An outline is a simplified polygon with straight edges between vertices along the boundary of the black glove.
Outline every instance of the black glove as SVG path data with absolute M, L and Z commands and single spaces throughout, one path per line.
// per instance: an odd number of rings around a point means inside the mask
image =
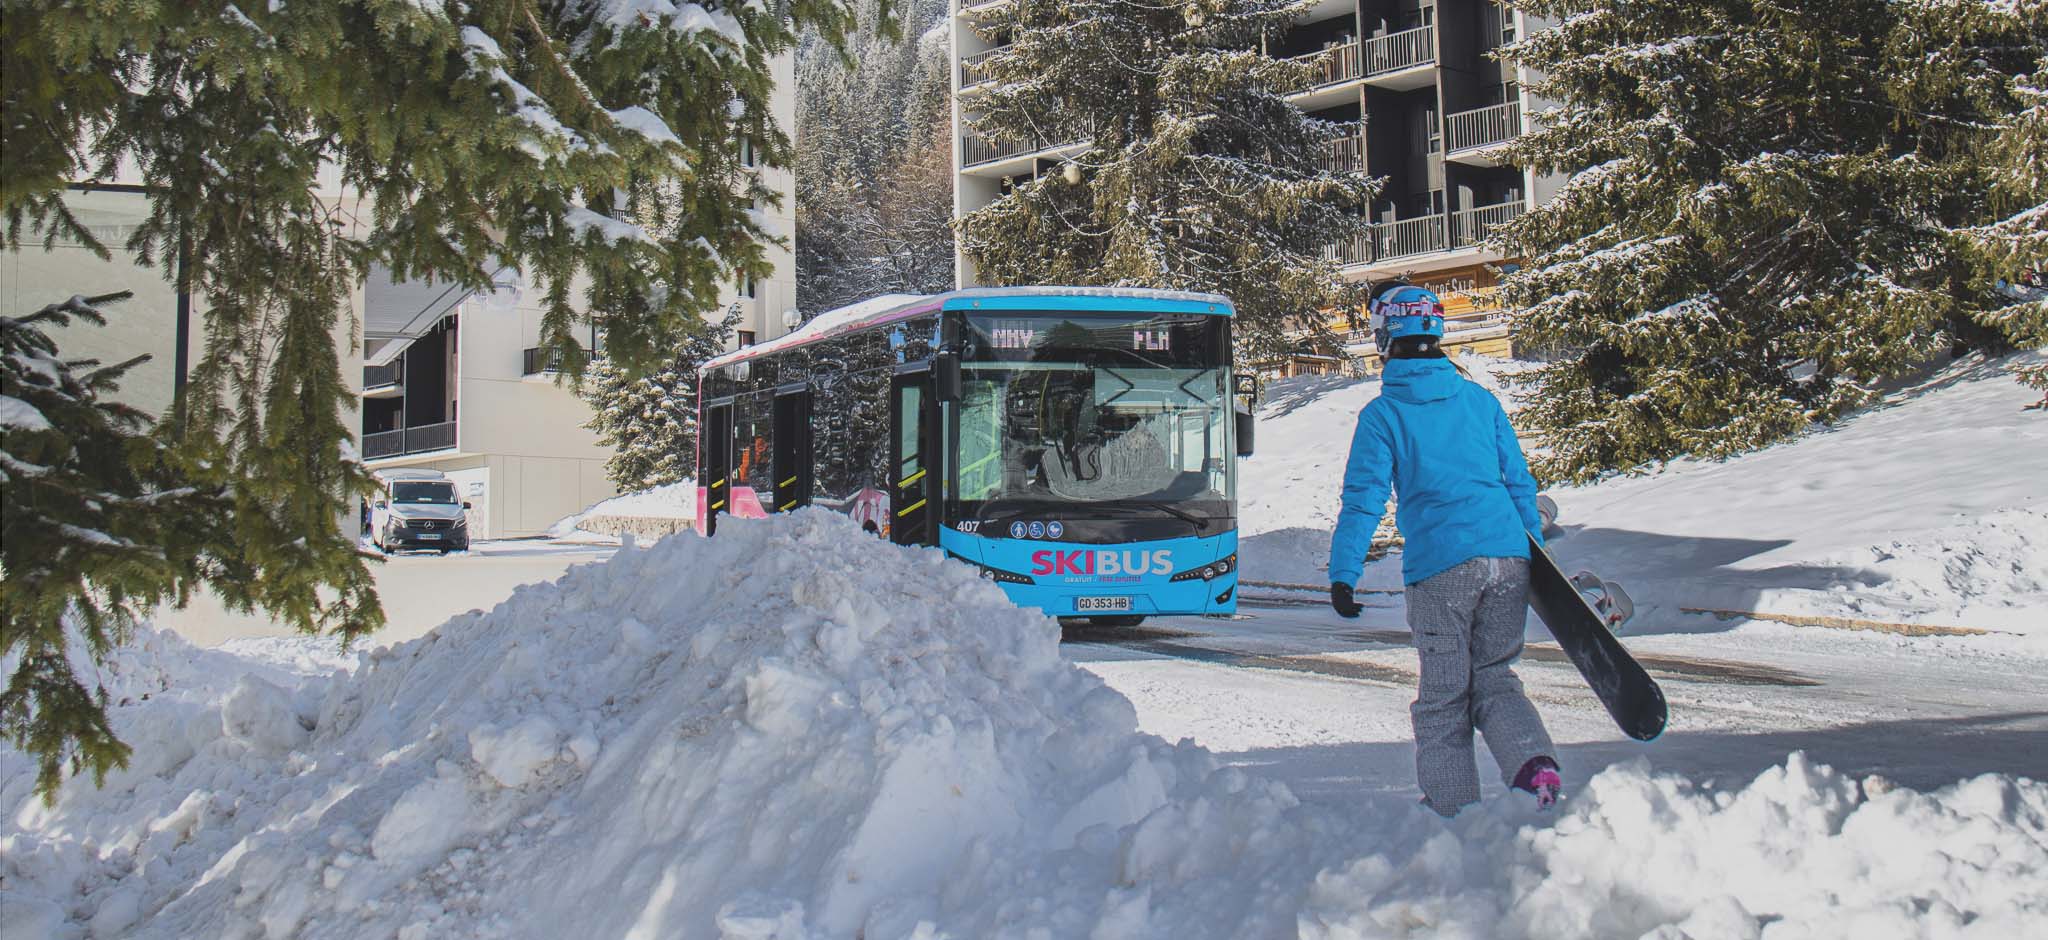
M 1339 582 L 1332 582 L 1330 586 L 1330 600 L 1332 608 L 1342 617 L 1356 619 L 1364 608 L 1354 599 L 1352 586 Z

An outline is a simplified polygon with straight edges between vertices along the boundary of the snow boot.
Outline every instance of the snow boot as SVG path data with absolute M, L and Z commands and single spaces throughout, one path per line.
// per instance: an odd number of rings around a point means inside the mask
M 1554 760 L 1546 756 L 1538 756 L 1530 759 L 1520 768 L 1512 784 L 1513 788 L 1529 792 L 1535 796 L 1539 809 L 1547 809 L 1557 802 L 1561 788 L 1561 776 Z

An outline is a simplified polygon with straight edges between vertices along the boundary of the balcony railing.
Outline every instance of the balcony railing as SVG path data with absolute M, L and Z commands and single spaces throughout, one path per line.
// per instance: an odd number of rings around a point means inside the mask
M 1361 172 L 1364 168 L 1364 153 L 1362 135 L 1352 134 L 1328 142 L 1322 162 L 1322 166 L 1325 171 L 1333 173 Z
M 1035 142 L 988 140 L 972 134 L 962 136 L 962 165 L 969 166 L 999 161 L 1035 151 L 1043 148 Z
M 388 431 L 365 434 L 362 441 L 362 453 L 365 460 L 407 455 L 454 448 L 457 437 L 457 422 L 450 421 Z
M 385 365 L 377 366 L 365 366 L 363 370 L 363 388 L 367 390 L 400 385 L 403 381 L 403 360 L 399 359 Z
M 1446 139 L 1448 151 L 1452 153 L 1495 145 L 1515 139 L 1522 134 L 1521 102 L 1511 101 L 1503 104 L 1450 114 L 1446 119 Z
M 541 347 L 527 347 L 522 352 L 522 376 L 532 376 L 562 372 L 562 354 L 560 350 L 545 350 Z M 604 360 L 605 354 L 602 348 L 587 351 L 590 363 Z
M 1471 247 L 1482 243 L 1495 228 L 1521 215 L 1525 210 L 1525 205 L 1521 200 L 1457 211 L 1451 214 L 1452 243 L 1457 247 Z
M 1376 253 L 1379 260 L 1446 250 L 1448 246 L 1444 223 L 1446 217 L 1440 213 L 1379 224 L 1376 228 Z
M 1368 40 L 1363 49 L 1365 75 L 1373 75 L 1395 71 L 1431 62 L 1435 60 L 1435 33 L 1433 25 L 1419 27 Z
M 1368 232 L 1325 246 L 1323 256 L 1326 261 L 1339 265 L 1366 264 L 1374 260 L 1374 233 Z
M 1040 151 L 1060 149 L 1085 143 L 1086 139 L 1068 141 L 1060 143 L 1003 141 L 985 139 L 970 133 L 961 137 L 962 167 L 969 167 L 1003 160 Z
M 1292 57 L 1298 61 L 1315 60 L 1317 71 L 1311 81 L 1310 88 L 1317 88 L 1352 80 L 1361 77 L 1360 62 L 1360 44 L 1356 42 L 1329 45 L 1318 51 Z
M 964 57 L 960 61 L 960 87 L 964 89 L 992 80 L 985 68 L 985 63 L 996 54 L 1006 51 L 1009 47 L 1005 46 Z

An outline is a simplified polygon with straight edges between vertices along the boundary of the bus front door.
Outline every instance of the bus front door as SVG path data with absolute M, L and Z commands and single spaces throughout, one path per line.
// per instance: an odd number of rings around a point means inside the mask
M 699 477 L 706 503 L 704 535 L 709 536 L 715 534 L 717 516 L 731 510 L 731 483 L 733 428 L 733 405 L 730 401 L 707 407 L 699 445 L 702 462 Z
M 813 474 L 810 423 L 812 396 L 808 387 L 779 392 L 774 399 L 772 438 L 774 443 L 771 466 L 774 479 L 771 512 L 786 512 L 811 503 Z
M 938 413 L 929 369 L 899 373 L 893 378 L 890 415 L 891 437 L 891 541 L 908 545 L 937 545 L 937 493 L 941 474 L 936 462 Z

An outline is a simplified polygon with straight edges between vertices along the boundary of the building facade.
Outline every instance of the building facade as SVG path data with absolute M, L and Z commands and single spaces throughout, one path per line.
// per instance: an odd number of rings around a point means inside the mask
M 1348 280 L 1376 283 L 1399 276 L 1435 290 L 1445 299 L 1451 344 L 1497 355 L 1508 352 L 1506 323 L 1496 300 L 1498 270 L 1514 262 L 1482 247 L 1491 229 L 1549 198 L 1561 181 L 1504 165 L 1500 150 L 1525 131 L 1538 105 L 1527 92 L 1527 74 L 1489 58 L 1488 52 L 1544 26 L 1540 19 L 1490 0 L 1323 0 L 1302 13 L 1290 31 L 1264 41 L 1265 54 L 1316 62 L 1320 80 L 1289 98 L 1303 112 L 1353 129 L 1330 146 L 1326 163 L 1332 169 L 1365 172 L 1386 182 L 1372 206 L 1370 235 L 1324 249 Z M 982 141 L 971 128 L 977 90 L 988 78 L 977 66 L 1005 45 L 990 16 L 1010 0 L 954 0 L 951 16 L 955 128 L 955 217 L 986 206 L 1008 186 L 1051 172 L 1088 147 L 1086 141 Z M 1329 326 L 1350 354 L 1373 356 L 1361 311 L 1335 311 Z M 1340 360 L 1332 355 L 1305 354 L 1275 367 L 1286 373 L 1333 370 Z M 961 287 L 979 283 L 971 262 L 962 255 L 956 261 Z

